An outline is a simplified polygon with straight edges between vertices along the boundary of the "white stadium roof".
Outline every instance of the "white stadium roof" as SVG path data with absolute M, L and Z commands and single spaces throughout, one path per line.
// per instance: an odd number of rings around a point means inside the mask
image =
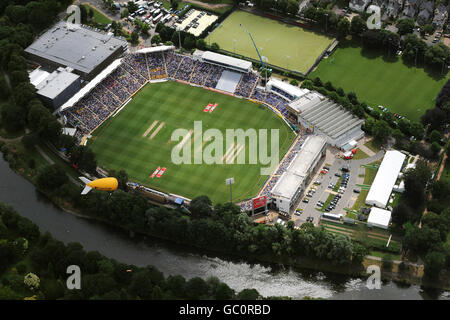
M 387 151 L 381 164 L 367 196 L 366 199 L 366 204 L 373 205 L 384 208 L 388 204 L 389 197 L 395 184 L 397 178 L 400 172 L 404 161 L 406 157 L 406 155 L 398 151 Z
M 391 218 L 391 211 L 386 210 L 374 207 L 373 207 L 369 215 L 367 222 L 368 226 L 372 226 L 379 227 L 385 229 L 387 229 L 389 225 Z
M 270 86 L 268 87 L 273 86 L 287 93 L 295 98 L 301 97 L 302 96 L 309 92 L 309 90 L 307 89 L 302 89 L 298 87 L 291 85 L 290 84 L 277 79 L 271 78 L 268 83 L 267 85 Z
M 121 58 L 114 61 L 99 74 L 65 103 L 57 111 L 62 111 L 68 108 L 72 107 L 82 98 L 101 82 L 121 64 Z
M 171 50 L 176 48 L 173 46 L 157 46 L 155 47 L 149 47 L 141 49 L 136 51 L 136 53 L 141 53 L 139 54 L 148 53 L 159 52 Z
M 248 61 L 224 55 L 209 51 L 205 51 L 202 56 L 203 60 L 208 62 L 215 63 L 236 69 L 236 70 L 248 72 L 250 71 L 252 67 L 252 63 Z

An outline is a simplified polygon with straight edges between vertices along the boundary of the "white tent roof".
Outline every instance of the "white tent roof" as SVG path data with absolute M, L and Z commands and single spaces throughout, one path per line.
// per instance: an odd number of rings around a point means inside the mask
M 121 59 L 118 59 L 114 61 L 99 74 L 93 79 L 85 86 L 67 101 L 67 102 L 62 105 L 58 111 L 62 111 L 73 106 L 82 98 L 101 82 L 121 64 Z
M 39 68 L 38 68 L 34 70 L 29 74 L 30 82 L 35 87 L 45 80 L 50 74 L 50 73 Z
M 155 47 L 149 47 L 141 49 L 136 51 L 136 53 L 147 53 L 158 52 L 171 50 L 176 48 L 173 46 L 157 46 Z
M 398 151 L 387 151 L 383 160 L 379 168 L 376 176 L 366 198 L 366 204 L 373 205 L 380 207 L 385 207 L 387 204 L 391 193 L 401 169 L 404 161 L 406 157 L 406 155 Z
M 252 64 L 251 62 L 244 60 L 224 55 L 209 51 L 205 51 L 202 56 L 202 59 L 208 62 L 214 62 L 234 68 L 247 72 L 251 70 Z
M 368 225 L 374 226 L 386 229 L 388 228 L 391 218 L 391 211 L 386 210 L 374 207 L 373 207 L 369 215 L 367 222 Z
M 271 78 L 268 83 L 268 86 L 273 86 L 289 94 L 294 97 L 300 97 L 304 95 L 310 91 L 307 89 L 302 89 L 298 87 L 291 85 L 290 84 L 277 79 Z

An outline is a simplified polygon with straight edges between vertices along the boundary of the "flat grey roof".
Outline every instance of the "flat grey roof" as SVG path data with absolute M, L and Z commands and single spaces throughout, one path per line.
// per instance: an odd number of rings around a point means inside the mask
M 302 184 L 308 173 L 308 171 L 311 167 L 315 159 L 322 149 L 326 144 L 326 139 L 321 136 L 310 136 L 305 142 L 300 150 L 292 161 L 290 165 L 277 182 L 272 190 L 272 195 L 278 197 L 285 199 L 292 199 L 298 189 Z
M 120 47 L 127 46 L 127 42 L 114 37 L 112 33 L 107 34 L 81 26 L 68 28 L 66 22 L 60 21 L 44 33 L 25 50 L 27 53 L 67 66 L 85 73 L 90 73 L 93 69 L 110 56 Z
M 46 78 L 37 85 L 36 87 L 38 94 L 53 99 L 58 96 L 61 92 L 74 82 L 80 78 L 78 75 L 62 70 L 61 71 L 57 70 L 52 73 Z

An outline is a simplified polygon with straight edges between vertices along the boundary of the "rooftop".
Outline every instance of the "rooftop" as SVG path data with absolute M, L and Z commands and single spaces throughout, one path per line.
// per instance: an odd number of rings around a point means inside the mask
M 112 33 L 106 34 L 87 27 L 82 27 L 74 25 L 68 27 L 65 21 L 60 21 L 55 25 L 44 33 L 24 51 L 28 53 L 67 66 L 85 73 L 89 73 L 97 66 L 111 55 L 120 47 L 127 47 L 127 42 L 114 37 Z
M 202 59 L 214 62 L 216 62 L 244 70 L 250 70 L 252 66 L 252 63 L 248 61 L 224 55 L 209 51 L 205 51 L 202 56 Z
M 68 71 L 62 68 L 58 68 L 58 70 L 54 71 L 41 81 L 37 84 L 35 84 L 38 94 L 39 94 L 48 98 L 53 99 L 56 97 L 71 84 L 76 81 L 81 77 Z

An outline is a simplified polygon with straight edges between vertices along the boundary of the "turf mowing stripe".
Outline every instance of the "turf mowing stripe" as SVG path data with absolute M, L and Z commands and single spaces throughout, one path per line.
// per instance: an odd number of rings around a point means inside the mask
M 143 137 L 146 137 L 153 128 L 159 121 L 157 120 L 155 120 L 149 128 L 144 132 Z
M 165 123 L 166 122 L 162 122 L 158 127 L 152 134 L 149 138 L 151 140 L 157 135 L 160 130 L 164 127 Z

